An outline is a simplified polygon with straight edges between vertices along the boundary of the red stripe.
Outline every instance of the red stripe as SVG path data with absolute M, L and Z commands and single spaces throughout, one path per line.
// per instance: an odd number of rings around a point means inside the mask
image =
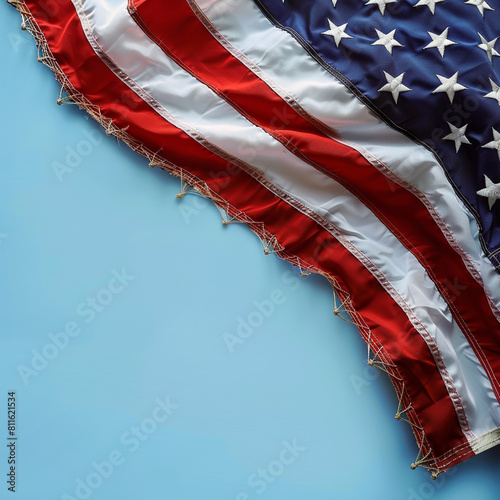
M 312 118 L 308 121 L 291 107 L 264 82 L 224 48 L 205 27 L 185 1 L 177 2 L 175 8 L 165 7 L 163 0 L 128 0 L 132 16 L 144 31 L 170 58 L 225 99 L 257 126 L 261 127 L 309 164 L 324 171 L 346 187 L 372 211 L 419 261 L 434 282 L 449 305 L 453 316 L 462 330 L 488 374 L 497 397 L 500 401 L 500 325 L 495 317 L 483 288 L 469 272 L 461 257 L 451 245 L 423 202 L 401 185 L 397 184 L 384 175 L 355 150 L 329 138 Z M 286 121 L 278 123 L 276 111 L 286 109 Z M 467 289 L 467 293 L 457 293 L 457 283 Z M 472 305 L 469 297 L 475 297 Z
M 59 4 L 57 11 L 45 21 L 39 4 L 33 0 L 27 4 L 36 16 L 55 57 L 73 86 L 83 94 L 120 128 L 128 127 L 128 132 L 152 151 L 165 151 L 167 159 L 205 181 L 211 189 L 255 221 L 262 221 L 270 233 L 275 234 L 287 251 L 281 255 L 286 258 L 296 255 L 319 270 L 335 278 L 347 295 L 351 295 L 356 317 L 371 329 L 375 348 L 384 346 L 387 356 L 380 354 L 389 363 L 395 363 L 397 374 L 404 382 L 413 408 L 408 415 L 415 425 L 422 425 L 435 457 L 454 451 L 451 458 L 460 461 L 473 454 L 462 432 L 452 403 L 428 347 L 400 308 L 385 291 L 373 275 L 336 240 L 331 234 L 310 218 L 293 208 L 241 169 L 211 152 L 163 119 L 116 77 L 96 55 L 88 44 L 77 16 L 71 3 Z M 441 459 L 438 464 L 443 466 L 449 459 Z

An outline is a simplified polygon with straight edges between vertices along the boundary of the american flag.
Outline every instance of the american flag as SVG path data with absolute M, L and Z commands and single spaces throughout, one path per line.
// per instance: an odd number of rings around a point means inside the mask
M 61 85 L 60 103 L 70 99 L 101 123 L 107 131 L 147 157 L 151 166 L 162 168 L 181 178 L 184 187 L 210 198 L 225 214 L 226 222 L 244 221 L 263 241 L 264 248 L 308 272 L 324 274 L 342 302 L 336 312 L 347 311 L 370 349 L 369 363 L 389 373 L 398 397 L 397 418 L 409 422 L 420 450 L 414 464 L 437 474 L 500 442 L 500 277 L 498 271 L 500 196 L 500 81 L 496 33 L 500 24 L 499 11 L 484 0 L 317 0 L 313 3 L 294 0 L 178 0 L 167 3 L 156 0 L 56 0 L 42 2 L 9 0 L 22 14 L 23 24 L 37 40 L 40 60 L 52 69 Z

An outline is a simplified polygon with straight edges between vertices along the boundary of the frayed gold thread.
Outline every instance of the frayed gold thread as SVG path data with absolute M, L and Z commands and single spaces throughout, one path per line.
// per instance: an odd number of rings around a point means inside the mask
M 219 209 L 224 210 L 226 215 L 221 217 L 224 225 L 236 222 L 246 224 L 260 238 L 265 255 L 275 253 L 281 258 L 299 267 L 303 277 L 313 273 L 325 276 L 334 289 L 334 314 L 341 319 L 356 326 L 367 343 L 368 351 L 376 352 L 373 358 L 368 355 L 368 364 L 387 373 L 395 386 L 401 387 L 398 398 L 400 402 L 396 417 L 414 409 L 409 405 L 403 409 L 401 403 L 406 392 L 403 380 L 397 374 L 396 366 L 381 359 L 380 354 L 382 347 L 375 351 L 371 344 L 371 331 L 367 325 L 355 320 L 358 316 L 347 292 L 339 284 L 334 277 L 301 261 L 299 257 L 290 255 L 278 242 L 276 236 L 269 234 L 262 223 L 257 223 L 230 205 L 216 193 L 212 192 L 205 182 L 179 167 L 163 159 L 158 159 L 157 155 L 127 133 L 127 127 L 121 129 L 115 126 L 113 121 L 103 116 L 99 107 L 94 105 L 73 87 L 51 53 L 45 38 L 25 3 L 21 0 L 6 0 L 20 12 L 22 20 L 21 29 L 28 31 L 35 40 L 38 53 L 37 59 L 52 70 L 61 87 L 58 104 L 73 104 L 84 110 L 105 129 L 106 134 L 115 137 L 117 141 L 121 140 L 132 149 L 148 159 L 150 167 L 158 167 L 181 179 L 181 191 L 176 195 L 180 200 L 187 192 L 204 196 L 212 201 Z M 435 463 L 430 448 L 424 456 L 426 438 L 423 429 L 406 418 L 400 418 L 410 424 L 414 432 L 419 450 L 416 461 L 411 464 L 411 468 L 424 467 L 430 471 L 433 479 L 443 472 L 433 465 Z M 335 299 L 337 295 L 344 298 L 338 306 Z M 342 316 L 344 312 L 349 315 L 349 319 Z M 417 438 L 418 430 L 421 434 Z

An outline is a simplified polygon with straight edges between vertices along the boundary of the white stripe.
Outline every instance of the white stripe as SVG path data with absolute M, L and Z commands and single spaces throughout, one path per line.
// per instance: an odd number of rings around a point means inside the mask
M 192 4 L 197 4 L 226 40 L 225 47 L 249 67 L 256 64 L 263 74 L 259 74 L 263 79 L 267 77 L 301 105 L 304 109 L 336 131 L 347 141 L 357 144 L 380 160 L 396 174 L 410 183 L 423 193 L 435 208 L 452 232 L 455 239 L 471 259 L 482 278 L 488 294 L 496 308 L 500 308 L 500 276 L 482 250 L 479 241 L 479 231 L 475 219 L 457 196 L 449 183 L 443 170 L 429 151 L 383 123 L 342 84 L 312 59 L 291 35 L 274 27 L 252 2 L 244 0 L 192 0 Z
M 354 245 L 372 261 L 390 282 L 392 286 L 384 285 L 393 298 L 405 309 L 415 327 L 430 345 L 435 340 L 450 374 L 443 370 L 442 375 L 450 391 L 454 391 L 451 376 L 459 395 L 470 414 L 469 424 L 475 435 L 491 428 L 484 418 L 492 409 L 496 422 L 500 422 L 500 408 L 494 397 L 486 375 L 480 364 L 451 315 L 446 304 L 420 264 L 367 208 L 339 184 L 294 156 L 277 141 L 250 123 L 224 101 L 177 66 L 154 44 L 149 40 L 126 13 L 122 0 L 86 0 L 83 5 L 94 35 L 109 58 L 134 80 L 125 82 L 167 119 L 198 140 L 200 133 L 212 143 L 259 170 L 276 186 L 341 229 L 350 246 Z M 77 0 L 73 0 L 76 7 L 81 3 Z

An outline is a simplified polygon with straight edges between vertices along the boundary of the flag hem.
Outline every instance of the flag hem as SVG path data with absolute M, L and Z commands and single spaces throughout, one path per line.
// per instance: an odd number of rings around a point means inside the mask
M 280 247 L 276 236 L 268 232 L 263 222 L 258 222 L 251 219 L 243 212 L 232 206 L 225 199 L 209 188 L 206 182 L 176 165 L 157 155 L 123 129 L 118 128 L 113 121 L 102 114 L 98 106 L 93 104 L 73 86 L 57 62 L 43 33 L 26 3 L 21 0 L 6 0 L 18 10 L 22 18 L 22 29 L 28 31 L 35 40 L 38 52 L 38 61 L 50 68 L 61 88 L 57 104 L 76 104 L 78 108 L 84 110 L 105 129 L 106 134 L 121 140 L 133 150 L 148 159 L 150 167 L 159 167 L 181 180 L 181 192 L 177 195 L 179 199 L 189 192 L 194 192 L 211 200 L 219 211 L 224 225 L 234 222 L 240 222 L 245 224 L 260 238 L 265 254 L 274 253 L 280 258 L 299 268 L 302 276 L 312 273 L 321 275 L 326 278 L 341 301 L 341 305 L 350 316 L 350 320 L 342 317 L 339 308 L 335 307 L 334 313 L 342 319 L 354 324 L 368 347 L 369 353 L 368 364 L 387 373 L 398 396 L 397 420 L 403 420 L 411 426 L 419 452 L 415 461 L 411 464 L 411 468 L 422 467 L 430 471 L 433 479 L 451 467 L 468 458 L 500 443 L 500 427 L 478 437 L 475 441 L 457 446 L 440 456 L 435 456 L 429 445 L 423 428 L 406 389 L 405 384 L 389 354 L 354 307 L 349 292 L 345 291 L 333 275 L 319 269 Z M 222 215 L 223 211 L 227 214 L 227 219 Z M 375 354 L 370 359 L 370 351 Z

